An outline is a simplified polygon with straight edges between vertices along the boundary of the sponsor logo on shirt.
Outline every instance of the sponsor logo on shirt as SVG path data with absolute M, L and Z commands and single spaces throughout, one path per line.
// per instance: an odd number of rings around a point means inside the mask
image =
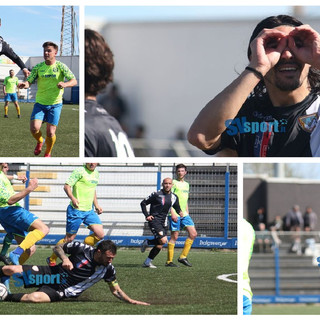
M 250 133 L 252 134 L 270 132 L 286 132 L 286 128 L 287 120 L 283 119 L 279 120 L 273 119 L 273 121 L 264 121 L 260 122 L 256 121 L 247 121 L 247 117 L 243 117 L 239 118 L 231 119 L 224 121 L 227 128 L 227 135 L 233 136 L 239 133 Z

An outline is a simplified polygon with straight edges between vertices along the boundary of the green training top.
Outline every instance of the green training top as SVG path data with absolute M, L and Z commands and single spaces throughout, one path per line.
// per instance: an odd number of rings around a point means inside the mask
M 0 172 L 0 208 L 9 206 L 8 201 L 12 195 L 13 196 L 15 193 L 15 192 L 10 182 L 10 181 L 5 174 L 1 171 Z M 13 205 L 19 206 L 18 202 Z
M 242 236 L 242 240 L 241 244 L 243 247 L 243 253 L 241 257 L 240 256 L 243 269 L 243 294 L 251 300 L 253 295 L 251 290 L 249 274 L 248 272 L 250 260 L 252 255 L 253 248 L 255 240 L 255 232 L 251 224 L 244 219 L 243 218 L 241 228 Z
M 65 79 L 70 80 L 75 78 L 74 74 L 71 71 L 66 65 L 59 61 L 57 61 L 52 65 L 48 65 L 44 62 L 39 63 L 32 69 L 31 73 L 27 79 L 28 83 L 33 83 L 37 78 L 37 84 L 38 88 L 36 96 L 36 102 L 45 105 L 51 105 L 55 104 L 62 103 L 62 100 L 64 89 L 59 89 L 56 85 L 60 82 L 64 82 Z
M 14 77 L 7 76 L 4 80 L 4 84 L 6 93 L 16 93 L 16 87 L 18 84 L 18 78 L 14 76 Z
M 99 173 L 95 168 L 94 172 L 89 170 L 84 166 L 75 170 L 74 170 L 65 183 L 72 187 L 72 193 L 75 198 L 79 201 L 79 206 L 77 209 L 81 211 L 88 211 L 92 210 L 92 207 L 96 189 L 99 179 Z M 70 204 L 73 206 L 71 200 Z
M 188 215 L 187 208 L 189 195 L 189 191 L 190 187 L 189 188 L 189 183 L 185 181 L 181 181 L 174 179 L 173 178 L 173 183 L 172 192 L 176 194 L 178 196 L 179 200 L 180 207 L 183 213 L 183 216 L 187 216 Z

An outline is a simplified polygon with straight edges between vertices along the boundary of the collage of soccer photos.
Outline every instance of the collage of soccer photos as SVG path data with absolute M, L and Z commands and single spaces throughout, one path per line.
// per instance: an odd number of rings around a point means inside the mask
M 139 0 L 73 1 L 75 5 L 44 5 L 35 0 L 27 4 L 14 0 L 10 5 L 0 5 L 0 154 L 0 316 L 10 320 L 22 315 L 29 317 L 84 316 L 92 314 L 101 318 L 108 315 L 140 318 L 149 315 L 173 319 L 177 316 L 240 320 L 250 315 L 256 320 L 268 315 L 293 316 L 320 315 L 320 215 L 320 68 L 320 6 L 273 5 L 197 3 L 187 0 L 157 0 L 151 5 Z

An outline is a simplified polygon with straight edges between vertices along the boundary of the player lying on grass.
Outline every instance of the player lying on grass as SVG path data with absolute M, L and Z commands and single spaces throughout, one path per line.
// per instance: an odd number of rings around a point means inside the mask
M 31 302 L 35 303 L 54 302 L 67 298 L 76 298 L 83 292 L 101 280 L 103 280 L 108 283 L 111 292 L 116 298 L 132 304 L 149 305 L 148 303 L 132 299 L 122 291 L 117 281 L 115 268 L 111 263 L 116 255 L 117 249 L 116 245 L 110 240 L 102 240 L 96 248 L 76 241 L 62 245 L 58 245 L 53 249 L 55 253 L 62 261 L 59 265 L 53 266 L 42 266 L 22 265 L 12 266 L 14 265 L 0 267 L 0 276 L 11 276 L 13 281 L 24 284 L 25 288 L 36 287 L 40 287 L 37 291 L 30 293 L 7 294 L 5 301 L 18 302 Z M 37 281 L 32 280 L 37 279 Z

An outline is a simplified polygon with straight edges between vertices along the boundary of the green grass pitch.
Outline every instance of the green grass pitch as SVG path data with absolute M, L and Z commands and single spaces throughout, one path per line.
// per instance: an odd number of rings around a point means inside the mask
M 33 153 L 36 143 L 29 130 L 30 124 L 30 117 L 34 103 L 19 103 L 21 112 L 21 119 L 17 118 L 16 110 L 13 103 L 9 104 L 8 118 L 4 118 L 4 102 L 1 102 L 2 108 L 0 106 L 0 133 L 1 137 L 0 142 L 0 157 L 36 157 Z M 52 157 L 79 157 L 79 105 L 73 105 L 65 104 L 63 106 L 59 124 L 58 124 L 56 133 L 57 139 L 52 151 Z M 43 123 L 41 130 L 44 137 L 46 133 L 46 123 Z M 45 148 L 38 157 L 43 157 Z
M 253 310 L 252 315 L 319 315 L 320 313 L 320 304 L 306 304 L 303 303 L 299 304 L 269 304 L 263 305 L 265 304 L 259 304 L 253 305 Z
M 216 277 L 222 274 L 237 273 L 237 252 L 229 252 L 192 249 L 188 257 L 193 267 L 187 267 L 181 264 L 179 268 L 169 268 L 164 266 L 166 259 L 166 250 L 161 251 L 153 263 L 159 268 L 155 269 L 142 268 L 141 265 L 149 252 L 141 253 L 139 249 L 125 249 L 119 248 L 113 263 L 116 269 L 119 284 L 123 291 L 134 299 L 149 302 L 151 306 L 143 306 L 127 304 L 119 300 L 112 295 L 106 283 L 101 281 L 86 291 L 77 299 L 53 303 L 40 304 L 5 302 L 0 303 L 0 314 L 41 314 L 45 315 L 54 314 L 86 315 L 91 314 L 138 315 L 159 314 L 171 315 L 178 314 L 182 315 L 199 314 L 237 314 L 237 284 L 220 280 Z M 43 264 L 52 251 L 48 248 L 38 248 L 34 256 L 29 260 L 29 264 Z M 27 290 L 11 286 L 11 292 L 27 292 Z M 182 250 L 180 249 L 175 249 L 175 261 Z

